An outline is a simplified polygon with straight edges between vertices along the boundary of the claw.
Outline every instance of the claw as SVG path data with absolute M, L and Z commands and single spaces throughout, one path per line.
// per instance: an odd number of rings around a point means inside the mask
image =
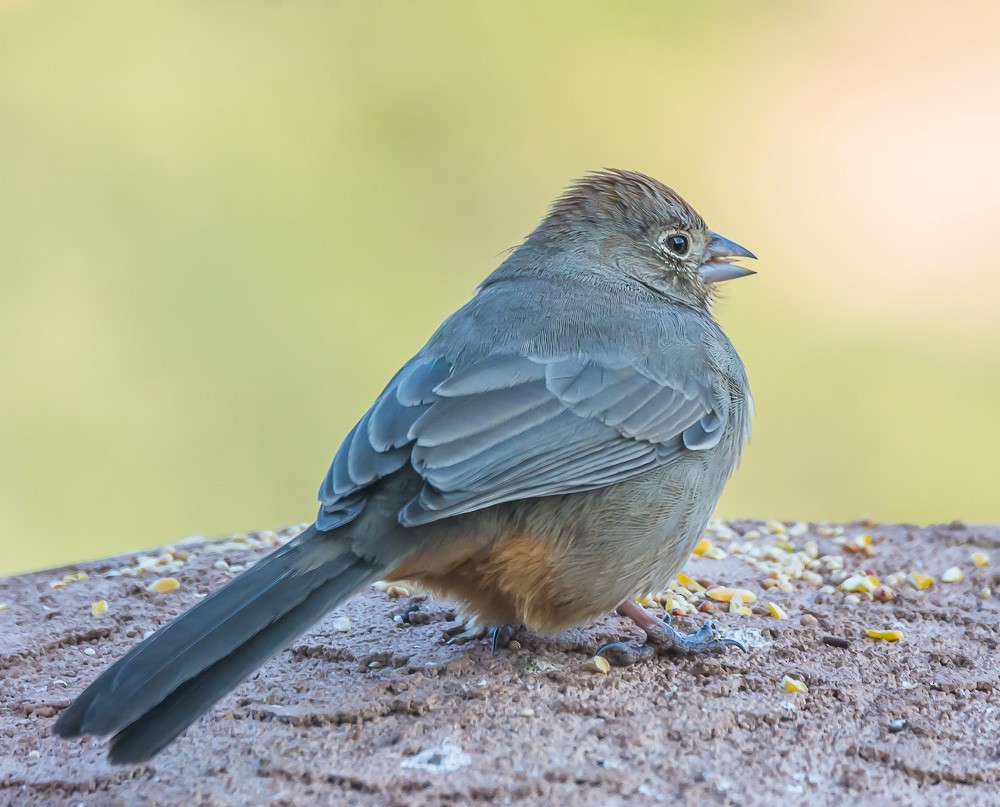
M 494 627 L 490 629 L 491 649 L 492 654 L 495 656 L 498 650 L 507 648 L 511 640 L 517 629 L 515 626 L 509 625 Z
M 655 649 L 647 644 L 634 644 L 618 641 L 620 642 L 610 642 L 603 645 L 596 651 L 595 656 L 605 656 L 617 667 L 628 666 L 652 658 L 655 654 Z
M 719 639 L 724 645 L 733 646 L 745 653 L 748 653 L 748 648 L 743 643 L 738 640 L 728 637 L 723 637 Z

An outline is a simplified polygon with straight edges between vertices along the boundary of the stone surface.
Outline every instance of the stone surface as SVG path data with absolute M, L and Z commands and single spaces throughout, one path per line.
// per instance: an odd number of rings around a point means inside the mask
M 928 528 L 894 525 L 799 526 L 737 521 L 709 536 L 725 557 L 692 557 L 687 574 L 757 594 L 748 616 L 715 602 L 711 615 L 724 633 L 744 638 L 751 651 L 696 658 L 667 657 L 604 674 L 582 668 L 601 643 L 620 638 L 642 640 L 641 631 L 616 615 L 552 639 L 519 632 L 520 649 L 491 655 L 486 640 L 448 645 L 445 633 L 456 628 L 449 603 L 372 589 L 364 591 L 252 676 L 149 764 L 133 768 L 111 767 L 98 737 L 65 742 L 50 735 L 53 719 L 109 662 L 278 542 L 275 534 L 258 534 L 217 543 L 192 543 L 141 561 L 144 572 L 102 576 L 138 566 L 134 555 L 0 580 L 0 805 L 572 804 L 1000 804 L 1000 598 L 982 598 L 981 589 L 1000 590 L 1000 527 L 954 524 Z M 843 557 L 843 572 L 816 561 L 813 574 L 791 580 L 790 593 L 761 587 L 768 574 L 753 554 L 782 563 L 812 540 L 819 556 Z M 897 580 L 887 601 L 820 588 L 867 569 L 880 578 L 915 570 L 939 580 L 925 590 Z M 866 629 L 901 629 L 905 637 L 893 643 L 866 638 Z M 177 578 L 180 588 L 160 594 L 146 587 L 161 576 Z M 803 681 L 809 692 L 787 693 L 780 685 L 785 675 Z M 707 616 L 698 612 L 675 620 L 680 628 L 694 630 Z M 953 565 L 962 568 L 965 580 L 946 585 L 939 576 Z M 767 602 L 779 604 L 789 619 L 772 617 Z M 992 562 L 977 567 L 970 556 L 985 551 Z M 106 600 L 107 614 L 93 616 L 91 604 Z M 411 624 L 394 619 L 416 604 Z M 88 579 L 62 579 L 83 571 Z

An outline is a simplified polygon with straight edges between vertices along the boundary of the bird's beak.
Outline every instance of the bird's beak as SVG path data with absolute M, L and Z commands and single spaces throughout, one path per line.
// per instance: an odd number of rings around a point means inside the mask
M 712 237 L 706 255 L 707 261 L 698 268 L 704 283 L 715 283 L 739 278 L 755 274 L 755 271 L 730 262 L 735 259 L 742 258 L 756 259 L 755 255 L 745 248 L 734 242 L 712 231 Z

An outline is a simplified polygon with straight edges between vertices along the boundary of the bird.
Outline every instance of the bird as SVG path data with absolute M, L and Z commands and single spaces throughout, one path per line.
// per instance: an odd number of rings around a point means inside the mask
M 736 260 L 756 258 L 749 250 L 714 232 L 688 203 L 660 181 L 634 171 L 606 169 L 584 175 L 567 186 L 535 228 L 397 373 L 343 440 L 320 487 L 318 518 L 303 532 L 137 645 L 107 669 L 61 713 L 53 729 L 58 736 L 111 735 L 107 755 L 113 764 L 136 764 L 152 758 L 238 683 L 339 604 L 377 580 L 408 580 L 457 603 L 465 614 L 499 631 L 517 625 L 550 636 L 615 611 L 631 618 L 647 633 L 647 642 L 689 651 L 719 651 L 738 642 L 720 637 L 708 622 L 696 634 L 683 634 L 645 610 L 634 598 L 663 587 L 688 559 L 749 439 L 754 404 L 743 362 L 712 314 L 718 283 L 755 274 Z

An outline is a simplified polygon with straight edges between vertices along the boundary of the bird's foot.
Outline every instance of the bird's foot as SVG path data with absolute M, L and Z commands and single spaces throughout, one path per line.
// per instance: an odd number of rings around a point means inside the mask
M 747 648 L 740 642 L 731 638 L 719 636 L 712 622 L 707 620 L 695 633 L 688 634 L 678 631 L 671 625 L 669 615 L 662 620 L 654 616 L 633 600 L 627 600 L 616 610 L 619 614 L 630 618 L 646 633 L 647 641 L 641 645 L 622 642 L 614 642 L 603 645 L 596 654 L 606 656 L 618 666 L 625 666 L 653 658 L 659 652 L 671 652 L 684 654 L 724 652 L 728 646 L 734 646 L 747 653 Z
M 445 634 L 448 644 L 463 644 L 480 639 L 487 634 L 487 628 L 474 621 L 469 623 L 456 625 L 446 630 Z

